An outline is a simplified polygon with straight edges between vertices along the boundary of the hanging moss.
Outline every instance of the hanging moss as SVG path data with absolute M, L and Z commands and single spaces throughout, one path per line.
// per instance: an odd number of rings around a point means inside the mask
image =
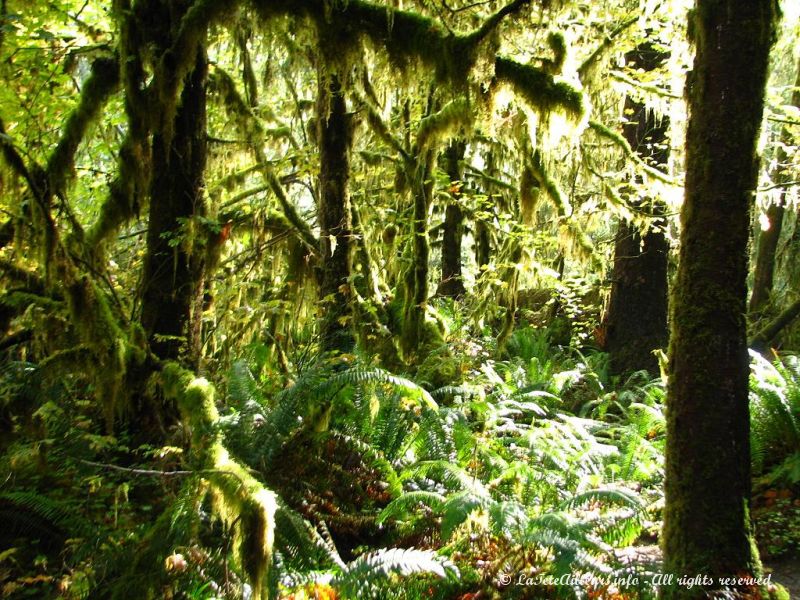
M 134 362 L 144 362 L 144 351 L 129 344 L 128 337 L 119 325 L 106 299 L 89 276 L 84 275 L 73 279 L 67 286 L 65 294 L 71 317 L 81 340 L 91 351 L 95 363 L 93 371 L 96 375 L 96 395 L 98 402 L 103 405 L 108 430 L 112 430 L 115 419 L 127 406 L 127 393 L 123 384 L 129 365 Z
M 640 156 L 633 150 L 627 140 L 620 134 L 612 130 L 598 122 L 589 120 L 589 127 L 599 135 L 613 142 L 622 149 L 626 157 L 635 162 L 637 166 L 650 176 L 665 183 L 675 185 L 675 182 L 668 175 L 644 162 Z
M 171 44 L 163 53 L 155 70 L 153 87 L 160 105 L 160 130 L 166 147 L 170 146 L 176 116 L 184 82 L 194 68 L 198 50 L 204 42 L 209 26 L 214 23 L 223 20 L 235 11 L 237 3 L 223 2 L 216 0 L 198 0 L 192 4 L 182 17 L 176 33 L 172 36 Z
M 556 207 L 559 216 L 562 217 L 568 216 L 572 210 L 568 199 L 565 197 L 558 184 L 550 175 L 539 150 L 534 150 L 526 163 L 526 168 L 552 200 Z
M 543 115 L 548 115 L 553 112 L 560 111 L 576 122 L 582 118 L 586 109 L 584 95 L 572 85 L 565 81 L 556 81 L 554 77 L 542 69 L 529 65 L 524 65 L 506 57 L 497 57 L 495 64 L 496 81 L 508 84 L 533 109 Z
M 417 130 L 416 145 L 418 151 L 423 151 L 450 137 L 456 137 L 462 128 L 468 128 L 473 120 L 473 108 L 465 97 L 461 97 L 450 102 L 437 112 L 422 119 Z
M 262 124 L 252 111 L 236 88 L 235 83 L 231 77 L 221 69 L 216 69 L 209 79 L 209 90 L 219 93 L 229 113 L 236 120 L 237 126 L 249 142 L 266 183 L 276 197 L 287 219 L 297 231 L 306 244 L 316 252 L 319 247 L 319 242 L 311 230 L 310 226 L 304 221 L 288 198 L 279 179 L 272 169 L 263 150 L 263 144 L 265 135 Z
M 533 225 L 533 218 L 540 190 L 538 181 L 534 176 L 529 166 L 527 164 L 523 166 L 520 178 L 520 187 L 519 194 L 520 214 L 522 222 L 527 225 Z
M 214 402 L 215 389 L 205 378 L 199 378 L 176 363 L 170 362 L 164 365 L 160 380 L 166 397 L 176 402 L 185 424 L 191 431 L 192 454 L 196 469 L 202 472 L 211 485 L 217 511 L 223 520 L 236 531 L 234 541 L 240 564 L 253 589 L 253 598 L 257 600 L 266 597 L 266 577 L 271 560 L 276 502 L 275 496 L 251 475 L 249 471 L 229 456 L 217 426 L 219 415 Z

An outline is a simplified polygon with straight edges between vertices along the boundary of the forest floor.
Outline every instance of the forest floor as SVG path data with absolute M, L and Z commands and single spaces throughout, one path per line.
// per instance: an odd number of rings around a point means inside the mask
M 800 600 L 800 557 L 794 557 L 778 560 L 765 562 L 765 571 L 773 573 L 772 581 L 781 584 L 789 591 L 791 598 Z
M 792 599 L 800 600 L 800 556 L 794 556 L 785 558 L 769 560 L 764 563 L 765 574 L 772 573 L 771 581 L 780 584 L 786 588 Z M 630 562 L 653 567 L 656 572 L 661 562 L 661 549 L 656 545 L 648 545 L 644 546 L 634 546 L 617 552 L 618 557 Z

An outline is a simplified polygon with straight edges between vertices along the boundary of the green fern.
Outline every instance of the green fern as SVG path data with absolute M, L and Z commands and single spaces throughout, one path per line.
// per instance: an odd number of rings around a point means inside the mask
M 64 539 L 68 537 L 84 537 L 89 535 L 93 528 L 89 523 L 74 506 L 66 502 L 56 500 L 35 491 L 0 492 L 0 513 L 3 523 L 4 535 L 24 536 L 25 537 L 47 535 Z
M 772 365 L 758 353 L 751 352 L 750 398 L 751 424 L 751 455 L 754 473 L 758 474 L 763 472 L 765 468 L 778 465 L 793 453 L 800 452 L 800 370 L 797 357 L 791 356 L 776 359 Z
M 400 596 L 397 585 L 397 578 L 417 574 L 429 574 L 439 578 L 456 578 L 459 574 L 457 567 L 449 561 L 428 550 L 406 549 L 382 549 L 362 556 L 346 566 L 343 570 L 332 579 L 331 584 L 342 593 L 343 597 L 350 598 L 383 599 Z

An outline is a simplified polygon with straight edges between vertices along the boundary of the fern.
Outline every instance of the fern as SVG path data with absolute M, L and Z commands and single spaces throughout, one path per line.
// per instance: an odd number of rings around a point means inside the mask
M 794 453 L 800 452 L 800 372 L 797 357 L 791 356 L 776 359 L 775 363 L 771 364 L 758 353 L 751 352 L 750 402 L 751 418 L 751 456 L 754 474 L 762 473 L 765 468 L 777 465 Z
M 88 536 L 92 530 L 91 526 L 74 507 L 65 502 L 55 500 L 38 492 L 32 491 L 0 492 L 0 512 L 4 524 L 3 528 L 6 534 L 25 537 L 45 535 L 59 538 Z
M 408 518 L 409 513 L 417 511 L 420 506 L 424 506 L 428 510 L 432 512 L 438 512 L 446 500 L 445 496 L 437 492 L 418 490 L 404 493 L 387 505 L 379 514 L 377 522 L 381 524 L 389 520 L 396 520 Z
M 337 574 L 330 583 L 341 592 L 345 598 L 370 598 L 383 599 L 399 595 L 396 583 L 396 577 L 404 577 L 414 574 L 430 574 L 440 578 L 458 577 L 460 571 L 449 561 L 428 550 L 406 549 L 383 549 L 362 556 L 346 566 L 341 573 Z

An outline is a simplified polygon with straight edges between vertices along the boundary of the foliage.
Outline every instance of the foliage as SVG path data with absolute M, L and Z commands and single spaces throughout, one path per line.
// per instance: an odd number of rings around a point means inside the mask
M 502 575 L 623 574 L 616 550 L 652 540 L 660 524 L 665 436 L 664 383 L 642 373 L 610 377 L 603 314 L 615 228 L 622 219 L 643 231 L 655 223 L 650 204 L 665 205 L 656 222 L 674 242 L 682 180 L 686 1 L 627 0 L 623 3 L 318 0 L 236 2 L 144 0 L 0 1 L 0 337 L 0 583 L 3 596 L 145 598 L 168 597 L 470 598 L 474 595 L 568 597 L 616 593 L 598 588 L 502 587 Z M 800 482 L 800 369 L 794 356 L 782 353 L 773 364 L 754 354 L 751 381 L 753 472 L 765 494 Z M 795 202 L 797 112 L 790 102 L 796 20 L 787 9 L 787 24 L 775 53 L 769 112 L 759 208 Z M 654 168 L 619 132 L 632 125 L 626 98 L 670 119 L 671 164 Z M 797 216 L 788 209 L 777 259 L 775 310 L 796 296 Z M 755 513 L 768 553 L 797 547 L 778 531 L 795 523 L 795 511 L 779 497 L 778 510 Z M 452 238 L 458 237 L 464 293 L 456 299 L 433 297 Z M 334 112 L 330 86 L 336 81 L 347 140 L 334 161 L 323 149 L 323 121 Z M 335 297 L 336 323 L 358 342 L 344 353 L 327 353 L 322 336 Z M 341 189 L 342 231 L 325 230 L 325 187 L 333 176 Z M 669 52 L 670 59 L 653 71 L 636 68 L 626 56 L 644 43 Z M 332 294 L 321 291 L 337 247 L 348 247 Z M 169 333 L 149 324 L 146 314 L 169 315 Z M 153 278 L 164 296 L 145 311 Z M 155 198 L 177 214 L 164 225 Z M 187 119 L 188 96 L 201 108 Z M 646 587 L 619 593 L 647 598 Z M 165 193 L 169 180 L 188 193 Z M 461 146 L 455 166 L 446 148 Z
M 760 475 L 765 483 L 774 484 L 782 482 L 795 485 L 800 482 L 800 363 L 795 355 L 776 356 L 772 365 L 758 353 L 752 353 L 750 392 L 752 422 L 751 431 L 751 448 L 755 475 Z

